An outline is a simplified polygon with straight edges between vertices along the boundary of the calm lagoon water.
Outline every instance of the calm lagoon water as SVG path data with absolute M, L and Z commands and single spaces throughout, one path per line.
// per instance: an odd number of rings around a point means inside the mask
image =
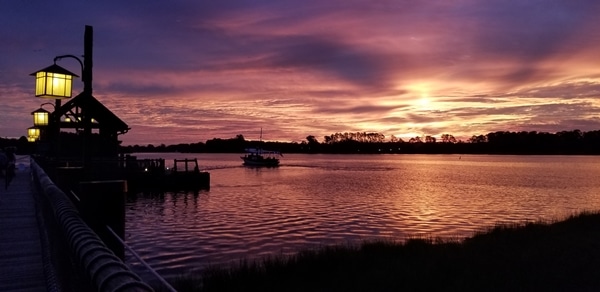
M 175 158 L 198 158 L 201 169 L 211 172 L 211 189 L 195 193 L 141 193 L 128 196 L 126 219 L 126 240 L 150 265 L 167 278 L 199 271 L 210 265 L 225 265 L 243 258 L 253 259 L 271 255 L 290 254 L 299 250 L 334 244 L 354 243 L 372 239 L 405 239 L 412 236 L 463 238 L 496 224 L 559 219 L 578 212 L 600 210 L 600 157 L 590 156 L 409 155 L 318 155 L 286 154 L 279 168 L 246 168 L 237 154 L 162 154 L 137 154 L 138 158 L 165 158 L 169 164 Z M 128 254 L 126 261 L 136 270 L 143 274 L 145 270 Z

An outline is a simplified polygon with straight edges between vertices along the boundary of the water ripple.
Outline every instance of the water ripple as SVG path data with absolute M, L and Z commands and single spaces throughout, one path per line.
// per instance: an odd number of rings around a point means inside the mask
M 276 254 L 291 254 L 303 249 L 371 239 L 403 239 L 414 237 L 462 238 L 497 224 L 562 218 L 578 211 L 600 209 L 600 182 L 596 179 L 600 173 L 600 157 L 557 157 L 465 156 L 459 161 L 452 156 L 422 156 L 286 155 L 282 167 L 270 169 L 248 169 L 241 167 L 238 155 L 201 156 L 200 161 L 213 161 L 205 168 L 211 170 L 211 190 L 195 194 L 190 193 L 138 194 L 128 197 L 126 220 L 126 240 L 140 255 L 163 275 L 169 277 L 201 270 L 208 266 L 234 263 L 243 258 L 254 259 Z M 143 268 L 128 256 L 127 261 L 134 269 L 143 274 Z

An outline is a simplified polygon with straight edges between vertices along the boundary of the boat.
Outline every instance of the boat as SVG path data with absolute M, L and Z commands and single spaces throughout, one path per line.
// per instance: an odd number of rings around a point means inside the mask
M 245 148 L 245 155 L 240 157 L 244 162 L 243 164 L 246 166 L 259 167 L 265 166 L 266 167 L 274 167 L 279 166 L 279 156 L 284 156 L 278 151 L 274 151 L 266 150 L 259 148 Z M 262 143 L 262 127 L 260 133 L 260 138 L 259 143 Z
M 278 166 L 280 162 L 278 157 L 282 156 L 280 152 L 274 151 L 265 150 L 258 148 L 247 148 L 245 150 L 246 154 L 240 158 L 244 161 L 244 165 L 249 166 L 260 167 L 258 166 L 273 167 Z

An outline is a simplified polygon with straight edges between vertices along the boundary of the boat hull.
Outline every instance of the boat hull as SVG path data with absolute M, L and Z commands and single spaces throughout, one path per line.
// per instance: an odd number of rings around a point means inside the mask
M 262 167 L 262 166 L 267 167 L 274 167 L 279 166 L 279 160 L 275 158 L 252 157 L 246 156 L 244 156 L 240 158 L 245 162 L 243 164 L 247 166 Z

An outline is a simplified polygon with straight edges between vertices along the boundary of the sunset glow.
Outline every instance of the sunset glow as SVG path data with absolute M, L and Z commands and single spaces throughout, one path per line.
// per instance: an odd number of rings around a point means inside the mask
M 0 5 L 1 32 L 0 91 L 4 103 L 0 110 L 0 137 L 24 137 L 32 123 L 30 113 L 44 101 L 34 97 L 35 81 L 29 74 L 50 64 L 55 56 L 65 54 L 83 55 L 83 26 L 94 26 L 94 96 L 133 128 L 119 139 L 127 145 L 194 143 L 214 138 L 230 138 L 242 133 L 246 139 L 258 139 L 262 127 L 264 140 L 300 141 L 313 134 L 320 142 L 324 136 L 337 132 L 377 132 L 407 139 L 417 136 L 451 134 L 460 139 L 496 131 L 539 131 L 552 132 L 577 129 L 584 131 L 600 129 L 600 29 L 600 1 L 450 1 L 387 1 L 349 3 L 345 1 L 236 1 L 125 3 L 110 0 L 97 3 L 70 1 L 61 4 L 12 0 Z M 79 64 L 65 59 L 60 65 L 79 74 Z M 76 79 L 73 95 L 82 91 L 81 80 Z

